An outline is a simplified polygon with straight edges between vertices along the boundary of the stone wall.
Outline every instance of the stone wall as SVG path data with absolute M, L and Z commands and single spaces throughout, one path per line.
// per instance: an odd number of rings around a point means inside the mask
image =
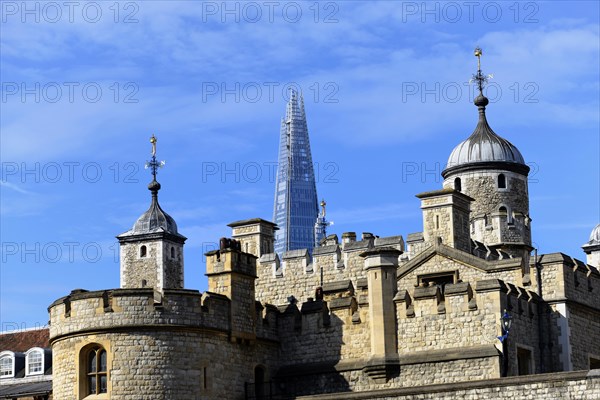
M 548 302 L 549 306 L 545 315 L 546 319 L 545 323 L 548 331 L 546 348 L 548 361 L 546 365 L 548 371 L 581 369 L 589 368 L 589 356 L 600 356 L 600 294 L 600 274 L 597 269 L 578 260 L 561 253 L 543 254 L 538 257 L 538 264 L 540 268 L 541 288 L 544 300 Z M 531 274 L 534 279 L 533 286 L 537 287 L 537 274 Z
M 506 268 L 500 269 L 496 272 L 490 272 L 469 266 L 448 257 L 438 254 L 436 254 L 415 269 L 399 275 L 398 290 L 407 290 L 412 293 L 419 280 L 419 276 L 432 273 L 449 272 L 457 272 L 459 280 L 465 282 L 474 282 L 487 279 L 500 279 L 507 282 L 516 283 L 521 280 L 521 271 L 518 265 L 514 269 Z M 478 260 L 480 264 L 485 264 L 484 260 Z M 404 272 L 401 265 L 400 273 Z
M 110 400 L 178 400 L 223 399 L 244 400 L 245 383 L 254 381 L 254 367 L 259 366 L 276 366 L 277 348 L 268 343 L 257 343 L 251 346 L 229 342 L 227 335 L 197 331 L 178 330 L 173 327 L 165 330 L 155 329 L 151 330 L 131 328 L 126 332 L 109 332 L 62 338 L 53 342 L 54 364 L 53 390 L 55 398 L 63 400 L 82 399 L 78 392 L 85 375 L 83 370 L 85 363 L 80 358 L 81 350 L 87 345 L 96 343 L 102 345 L 108 353 L 108 371 Z
M 287 306 L 279 321 L 279 334 L 281 345 L 282 358 L 281 365 L 323 364 L 334 365 L 343 360 L 360 359 L 369 357 L 370 351 L 369 313 L 367 308 L 358 309 L 356 303 L 353 298 L 338 298 L 338 300 L 330 303 L 319 301 L 305 302 L 300 310 L 294 305 Z
M 590 355 L 600 360 L 600 312 L 580 305 L 573 304 L 569 308 L 569 328 L 571 333 L 570 337 L 571 349 L 571 361 L 573 370 L 590 369 Z
M 144 240 L 120 243 L 120 259 L 121 269 L 120 286 L 123 288 L 141 288 L 145 287 L 154 288 L 161 291 L 163 288 L 178 289 L 183 288 L 183 248 L 182 244 L 162 239 L 155 240 Z M 146 246 L 146 254 L 143 258 L 140 253 L 141 246 Z
M 198 399 L 213 398 L 244 399 L 244 383 L 254 381 L 254 367 L 265 366 L 269 375 L 278 369 L 278 353 L 276 311 L 257 305 L 256 329 L 257 339 L 250 341 L 232 341 L 230 300 L 222 295 L 186 290 L 165 290 L 164 296 L 151 289 L 116 289 L 96 292 L 75 291 L 69 296 L 58 300 L 50 306 L 50 339 L 53 350 L 53 383 L 54 397 L 62 400 L 79 399 L 83 386 L 81 351 L 85 346 L 95 343 L 104 347 L 108 353 L 109 389 L 111 399 L 117 400 Z
M 524 399 L 547 400 L 570 399 L 600 400 L 600 370 L 538 375 L 486 380 L 480 380 L 453 384 L 427 385 L 419 387 L 394 389 L 357 393 L 341 393 L 325 395 L 297 397 L 297 400 L 349 400 L 353 399 L 374 400 L 452 400 L 456 399 L 473 400 L 505 400 Z
M 356 289 L 361 279 L 366 279 L 366 273 L 364 269 L 364 259 L 359 255 L 371 247 L 384 246 L 390 246 L 402 251 L 404 250 L 404 242 L 401 236 L 384 238 L 371 238 L 339 244 L 336 236 L 332 243 L 314 249 L 311 258 L 305 250 L 297 250 L 285 253 L 281 261 L 275 254 L 265 255 L 258 260 L 257 267 L 256 296 L 258 301 L 278 305 L 288 304 L 288 299 L 291 295 L 300 302 L 306 301 L 310 297 L 314 297 L 316 288 L 321 286 L 321 276 L 324 283 L 350 280 Z

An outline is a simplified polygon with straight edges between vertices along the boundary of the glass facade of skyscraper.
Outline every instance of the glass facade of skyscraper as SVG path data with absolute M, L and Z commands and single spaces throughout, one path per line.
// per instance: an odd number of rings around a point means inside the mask
M 303 98 L 296 91 L 291 91 L 285 117 L 282 121 L 281 128 L 273 220 L 279 227 L 275 237 L 275 252 L 281 256 L 285 251 L 307 248 L 312 252 L 315 240 L 314 229 L 318 214 L 318 204 L 314 172 Z

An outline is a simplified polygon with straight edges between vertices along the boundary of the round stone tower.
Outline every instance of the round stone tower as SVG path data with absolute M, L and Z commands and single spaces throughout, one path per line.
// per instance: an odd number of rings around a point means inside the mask
M 486 110 L 489 100 L 481 93 L 485 79 L 480 68 L 474 78 L 478 82 L 480 91 L 474 102 L 479 112 L 479 121 L 473 133 L 453 150 L 449 157 L 447 165 L 442 174 L 445 187 L 453 188 L 473 198 L 470 215 L 470 234 L 472 239 L 483 243 L 489 247 L 502 251 L 513 257 L 524 257 L 527 266 L 531 245 L 531 219 L 529 215 L 528 174 L 530 169 L 526 164 L 519 150 L 511 143 L 494 132 L 487 121 Z

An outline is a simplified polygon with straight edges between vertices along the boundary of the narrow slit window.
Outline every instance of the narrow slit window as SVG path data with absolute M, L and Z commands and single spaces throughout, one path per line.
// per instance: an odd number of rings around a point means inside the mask
M 498 188 L 505 189 L 506 187 L 506 178 L 504 174 L 499 174 L 498 177 Z
M 461 191 L 462 189 L 461 182 L 461 178 L 456 177 L 454 181 L 454 189 L 458 191 Z

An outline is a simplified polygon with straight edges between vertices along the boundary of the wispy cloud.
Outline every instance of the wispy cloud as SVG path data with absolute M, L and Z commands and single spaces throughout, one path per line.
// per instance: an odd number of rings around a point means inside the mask
M 8 182 L 4 181 L 0 181 L 0 186 L 1 186 L 19 193 L 27 195 L 31 195 L 35 194 L 35 193 L 25 189 L 22 187 L 18 185 Z

